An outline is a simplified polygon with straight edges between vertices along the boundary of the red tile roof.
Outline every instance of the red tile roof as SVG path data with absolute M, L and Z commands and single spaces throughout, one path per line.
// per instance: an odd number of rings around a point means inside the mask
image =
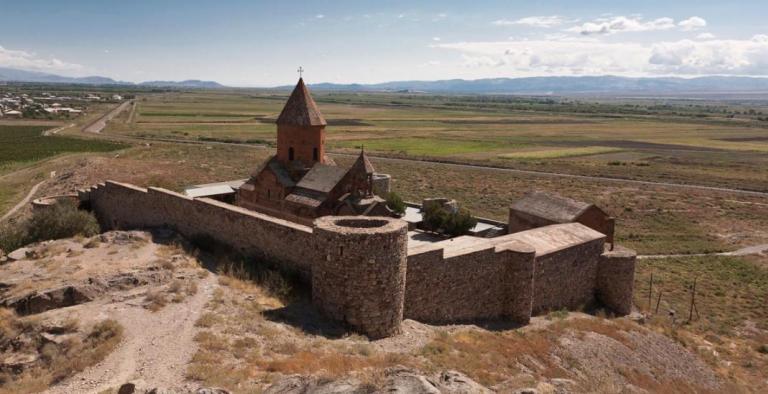
M 324 126 L 327 124 L 319 110 L 308 89 L 301 78 L 300 78 L 276 122 L 278 124 L 298 126 Z

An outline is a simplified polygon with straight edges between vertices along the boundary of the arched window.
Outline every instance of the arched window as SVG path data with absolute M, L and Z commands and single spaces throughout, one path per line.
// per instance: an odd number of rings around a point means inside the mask
M 289 157 L 289 161 L 293 161 L 294 159 L 294 149 L 293 147 L 289 147 L 288 155 Z
M 318 148 L 313 148 L 313 160 L 315 161 L 319 161 L 318 154 Z

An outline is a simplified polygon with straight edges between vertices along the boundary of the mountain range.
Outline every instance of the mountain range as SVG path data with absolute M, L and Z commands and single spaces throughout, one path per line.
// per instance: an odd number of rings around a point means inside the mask
M 548 76 L 544 77 L 510 78 L 492 78 L 471 80 L 457 79 L 429 81 L 412 80 L 387 82 L 374 84 L 346 84 L 324 83 L 310 84 L 311 89 L 339 91 L 458 93 L 473 94 L 600 94 L 635 93 L 642 94 L 665 93 L 738 93 L 742 92 L 768 93 L 768 78 L 751 77 L 711 76 L 692 78 L 664 77 L 645 77 L 637 78 L 613 76 Z M 15 82 L 60 83 L 99 85 L 124 85 L 154 87 L 196 88 L 211 89 L 226 87 L 214 81 L 193 80 L 177 81 L 150 81 L 138 83 L 119 81 L 102 76 L 68 77 L 53 74 L 0 67 L 0 81 Z M 275 89 L 290 90 L 293 86 L 277 86 Z
M 470 80 L 456 79 L 432 81 L 399 81 L 374 84 L 337 84 L 327 83 L 309 84 L 314 90 L 355 91 L 427 92 L 435 93 L 514 94 L 567 94 L 590 93 L 594 94 L 607 93 L 720 93 L 743 92 L 768 92 L 768 78 L 712 76 L 693 78 L 660 77 L 656 78 L 635 78 L 612 76 L 552 76 L 554 77 L 497 78 Z
M 221 88 L 225 86 L 213 81 L 190 80 L 180 81 L 148 81 L 137 84 L 130 82 L 122 81 L 118 81 L 111 78 L 99 76 L 75 77 L 67 77 L 54 74 L 16 69 L 12 68 L 0 67 L 0 82 L 21 82 L 44 83 L 82 84 L 93 85 L 132 85 L 154 87 L 174 87 L 197 88 Z

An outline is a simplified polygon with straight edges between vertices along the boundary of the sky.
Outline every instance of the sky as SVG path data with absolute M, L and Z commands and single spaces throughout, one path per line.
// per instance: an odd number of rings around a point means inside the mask
M 234 86 L 272 86 L 295 83 L 298 67 L 302 65 L 307 82 L 370 83 L 400 80 L 422 80 L 577 75 L 661 76 L 691 77 L 713 75 L 768 76 L 768 0 L 535 1 L 345 1 L 216 1 L 176 0 L 86 1 L 0 0 L 0 66 L 72 76 L 100 75 L 124 81 L 203 79 Z

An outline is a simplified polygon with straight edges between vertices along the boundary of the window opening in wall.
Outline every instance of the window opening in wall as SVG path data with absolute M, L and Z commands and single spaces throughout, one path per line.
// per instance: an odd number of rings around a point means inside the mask
M 318 161 L 319 160 L 318 157 L 318 148 L 313 148 L 313 159 L 314 161 Z
M 289 161 L 293 161 L 294 159 L 294 149 L 293 147 L 289 147 Z

